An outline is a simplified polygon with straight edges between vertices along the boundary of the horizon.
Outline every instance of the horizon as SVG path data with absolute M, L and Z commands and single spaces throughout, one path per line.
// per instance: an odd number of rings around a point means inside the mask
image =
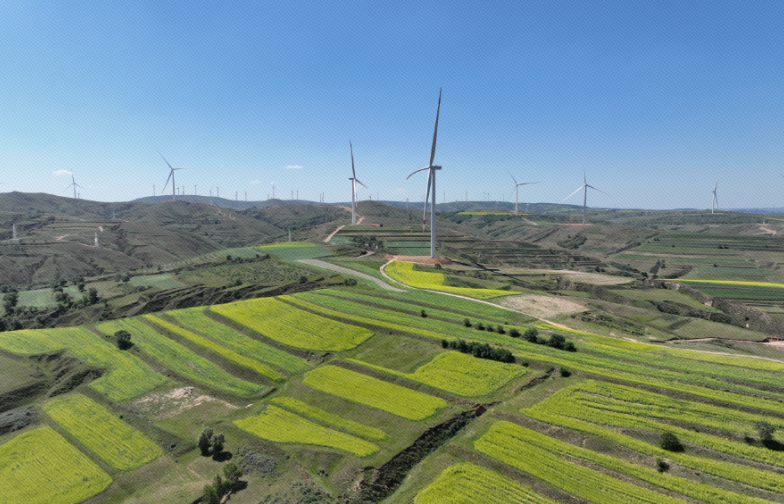
M 709 208 L 714 184 L 718 182 L 718 209 L 778 208 L 783 185 L 784 75 L 779 71 L 784 7 L 781 3 L 663 2 L 642 6 L 610 1 L 587 5 L 500 2 L 490 5 L 404 2 L 390 7 L 344 2 L 339 5 L 271 3 L 238 6 L 195 3 L 112 5 L 82 3 L 73 7 L 16 1 L 0 7 L 0 62 L 7 71 L 0 83 L 5 121 L 0 126 L 0 190 L 70 196 L 71 176 L 81 187 L 81 198 L 96 201 L 127 201 L 170 192 L 161 190 L 169 172 L 158 151 L 175 167 L 187 167 L 175 176 L 185 195 L 209 196 L 209 190 L 260 202 L 272 197 L 272 183 L 278 200 L 298 191 L 300 199 L 330 203 L 351 201 L 349 140 L 353 142 L 357 176 L 371 189 L 358 188 L 358 198 L 422 204 L 426 175 L 405 176 L 427 164 L 440 86 L 443 94 L 435 163 L 444 167 L 438 176 L 438 201 L 514 201 L 514 179 L 541 183 L 520 189 L 520 203 L 580 204 L 579 194 L 564 200 L 580 184 L 585 170 L 588 183 L 605 192 L 588 195 L 589 208 L 646 209 Z

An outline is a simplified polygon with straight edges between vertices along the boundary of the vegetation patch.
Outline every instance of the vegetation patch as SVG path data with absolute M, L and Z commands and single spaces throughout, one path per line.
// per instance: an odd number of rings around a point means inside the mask
M 393 261 L 385 267 L 384 271 L 392 278 L 404 284 L 417 288 L 434 290 L 467 296 L 479 299 L 488 299 L 515 294 L 519 294 L 518 292 L 490 289 L 480 289 L 445 286 L 445 276 L 441 273 L 437 273 L 418 271 L 414 270 L 412 263 Z
M 319 351 L 341 351 L 354 348 L 374 334 L 367 329 L 338 322 L 310 313 L 273 298 L 259 298 L 229 304 L 212 306 L 211 310 L 275 341 L 296 348 Z M 291 299 L 288 295 L 280 299 Z
M 308 418 L 366 438 L 376 440 L 381 440 L 386 438 L 386 434 L 379 429 L 346 419 L 305 403 L 294 398 L 288 397 L 275 397 L 272 401 L 292 411 Z
M 286 410 L 270 405 L 262 414 L 233 422 L 238 427 L 257 436 L 277 443 L 314 445 L 337 449 L 362 457 L 370 455 L 378 451 L 379 447 L 374 444 L 338 431 L 333 430 L 305 419 Z
M 130 279 L 129 283 L 136 287 L 152 287 L 162 289 L 172 289 L 184 286 L 183 284 L 175 279 L 169 274 L 161 274 L 159 275 L 155 275 L 135 276 Z
M 4 502 L 32 504 L 76 504 L 103 491 L 112 482 L 112 478 L 80 451 L 69 443 L 53 429 L 49 427 L 42 427 L 24 433 L 0 446 L 0 494 Z
M 316 389 L 351 401 L 382 410 L 395 415 L 412 420 L 423 420 L 432 416 L 449 405 L 445 400 L 377 379 L 360 373 L 333 366 L 324 366 L 306 373 L 303 380 L 304 384 Z
M 311 243 L 294 242 L 292 243 L 283 243 L 272 245 L 256 247 L 259 251 L 287 260 L 313 259 L 332 255 L 330 251 L 320 245 Z
M 418 493 L 414 499 L 415 504 L 438 504 L 446 502 L 456 504 L 474 504 L 480 502 L 491 504 L 556 504 L 554 501 L 511 479 L 486 468 L 467 462 L 453 465 L 444 470 L 436 479 Z
M 43 409 L 54 421 L 80 443 L 113 468 L 120 470 L 130 470 L 141 466 L 154 459 L 163 452 L 161 448 L 146 437 L 140 432 L 117 418 L 98 403 L 82 395 L 75 395 L 47 402 Z

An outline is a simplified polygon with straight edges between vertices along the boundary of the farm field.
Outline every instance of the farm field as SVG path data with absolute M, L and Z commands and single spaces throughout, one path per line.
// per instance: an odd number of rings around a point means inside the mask
M 346 350 L 355 347 L 370 337 L 373 333 L 366 329 L 330 320 L 304 311 L 276 299 L 262 298 L 211 307 L 212 311 L 284 345 L 307 350 L 334 351 Z
M 141 466 L 154 459 L 162 453 L 162 449 L 138 431 L 109 413 L 103 406 L 82 395 L 74 395 L 56 399 L 45 404 L 43 408 L 47 415 L 76 440 L 113 468 L 120 470 L 130 470 Z
M 381 430 L 352 421 L 333 414 L 290 397 L 277 397 L 272 399 L 273 402 L 286 408 L 296 413 L 311 419 L 365 438 L 376 440 L 381 440 L 388 436 Z
M 318 244 L 292 242 L 294 243 L 281 243 L 273 245 L 269 245 L 256 247 L 259 251 L 291 261 L 303 259 L 313 259 L 333 255 L 330 251 Z
M 500 290 L 467 288 L 461 287 L 453 287 L 445 285 L 445 279 L 443 274 L 418 271 L 414 270 L 414 264 L 397 261 L 394 261 L 385 267 L 384 271 L 392 278 L 404 284 L 417 288 L 434 290 L 452 293 L 480 299 L 490 299 L 503 296 L 518 294 L 518 292 Z
M 139 287 L 137 286 L 153 287 L 161 289 L 171 289 L 183 286 L 183 284 L 175 279 L 169 274 L 161 274 L 157 275 L 137 276 L 132 277 L 129 283 L 134 286 Z
M 112 481 L 111 477 L 87 457 L 50 427 L 39 427 L 23 433 L 0 446 L 0 494 L 6 502 L 13 502 L 37 504 L 76 504 L 103 491 Z

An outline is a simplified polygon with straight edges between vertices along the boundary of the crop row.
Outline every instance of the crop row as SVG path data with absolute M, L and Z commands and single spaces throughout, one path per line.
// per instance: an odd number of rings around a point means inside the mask
M 536 320 L 534 318 L 510 311 L 500 307 L 452 296 L 436 293 L 418 290 L 410 290 L 403 293 L 390 293 L 388 295 L 403 299 L 408 302 L 421 303 L 442 308 L 446 310 L 458 312 L 470 317 L 480 317 L 487 320 L 493 320 L 497 323 L 507 323 L 511 321 L 520 324 L 526 324 L 531 321 Z
M 771 423 L 775 427 L 781 428 L 784 422 L 777 418 L 750 414 L 735 410 L 686 401 L 671 399 L 665 396 L 641 391 L 635 388 L 590 381 L 560 391 L 546 400 L 548 413 L 579 419 L 612 428 L 641 429 L 656 433 L 664 431 L 672 432 L 684 441 L 716 451 L 762 463 L 784 467 L 784 458 L 777 452 L 758 446 L 752 446 L 740 441 L 740 436 L 756 431 L 755 424 L 764 421 Z M 724 436 L 716 436 L 700 432 L 706 428 L 737 435 L 735 442 Z M 669 422 L 683 423 L 694 427 L 685 429 Z
M 157 360 L 167 367 L 185 378 L 223 391 L 242 396 L 248 396 L 263 391 L 266 387 L 237 378 L 184 346 L 162 335 L 138 319 L 134 318 L 128 318 L 101 323 L 96 328 L 105 334 L 111 335 L 120 330 L 126 330 L 132 335 L 133 341 L 137 345 L 151 357 Z
M 14 331 L 0 333 L 0 348 L 10 352 L 28 355 L 52 352 L 67 348 L 73 355 L 88 364 L 104 368 L 108 371 L 100 378 L 90 383 L 91 387 L 113 401 L 124 401 L 141 395 L 164 383 L 167 379 L 151 370 L 147 365 L 134 355 L 121 351 L 114 345 L 82 327 Z
M 547 482 L 576 496 L 598 504 L 614 504 L 620 502 L 631 504 L 680 504 L 681 500 L 616 479 L 611 476 L 566 460 L 545 449 L 540 448 L 526 441 L 521 427 L 507 421 L 497 421 L 484 435 L 474 442 L 474 446 L 478 451 Z
M 780 475 L 741 464 L 728 462 L 682 453 L 671 452 L 649 443 L 615 431 L 601 424 L 602 420 L 607 413 L 603 412 L 598 413 L 585 411 L 573 406 L 566 415 L 562 413 L 569 405 L 561 407 L 557 393 L 532 408 L 521 410 L 524 415 L 549 424 L 600 436 L 614 443 L 652 457 L 663 457 L 683 466 L 702 472 L 767 490 L 780 493 L 784 492 L 784 482 Z M 665 430 L 673 430 L 668 425 Z
M 463 295 L 474 298 L 481 299 L 489 299 L 497 297 L 518 294 L 517 292 L 491 289 L 482 289 L 444 286 L 444 274 L 418 271 L 414 271 L 412 263 L 394 261 L 385 267 L 385 272 L 394 279 L 400 282 L 413 287 L 424 289 L 429 289 Z
M 333 366 L 324 366 L 308 372 L 304 375 L 303 384 L 324 392 L 361 404 L 381 410 L 411 420 L 423 420 L 434 415 L 439 411 L 447 407 L 448 403 L 442 399 L 396 385 L 356 372 Z
M 170 311 L 165 313 L 174 319 L 183 327 L 208 336 L 226 346 L 260 361 L 270 364 L 291 373 L 297 373 L 310 368 L 306 361 L 287 352 L 280 350 L 241 333 L 208 317 L 201 306 L 187 309 Z
M 507 477 L 486 468 L 467 462 L 463 462 L 451 466 L 446 469 L 433 481 L 416 495 L 414 504 L 439 504 L 443 503 L 458 504 L 474 504 L 480 502 L 488 504 L 556 504 L 554 501 Z
M 535 447 L 556 456 L 566 458 L 577 458 L 599 466 L 616 473 L 624 475 L 705 503 L 716 504 L 724 504 L 730 502 L 740 504 L 761 504 L 769 502 L 760 499 L 735 493 L 719 488 L 684 478 L 660 472 L 655 468 L 652 458 L 649 468 L 562 441 L 514 424 L 506 424 L 504 430 L 505 435 L 513 438 L 515 443 Z
M 272 399 L 272 401 L 292 411 L 308 418 L 369 439 L 380 440 L 386 438 L 386 434 L 379 429 L 346 419 L 305 403 L 294 398 L 282 396 Z
M 473 397 L 486 395 L 500 388 L 513 379 L 525 373 L 525 368 L 518 366 L 476 358 L 459 352 L 445 352 L 435 356 L 432 360 L 416 369 L 414 373 L 405 373 L 362 362 L 354 359 L 347 360 L 383 372 L 399 376 L 464 397 Z
M 113 468 L 121 470 L 130 470 L 141 466 L 154 459 L 163 452 L 161 448 L 146 437 L 140 432 L 117 418 L 98 403 L 82 395 L 73 395 L 56 399 L 45 404 L 43 408 L 50 418 L 80 443 Z
M 154 315 L 150 314 L 145 316 L 145 318 L 160 327 L 184 338 L 196 344 L 204 347 L 228 359 L 229 360 L 254 371 L 273 380 L 282 380 L 284 376 L 268 365 L 246 356 L 217 343 L 213 340 L 184 329 L 177 325 L 168 322 Z
M 319 351 L 341 351 L 354 348 L 374 334 L 366 329 L 334 321 L 305 311 L 273 298 L 259 298 L 227 304 L 212 306 L 212 311 L 280 343 L 297 348 Z
M 350 435 L 328 428 L 305 419 L 293 413 L 269 404 L 264 412 L 258 415 L 235 421 L 236 426 L 250 433 L 267 440 L 279 443 L 315 445 L 338 449 L 362 457 L 370 455 L 380 450 L 377 445 Z
M 85 455 L 50 427 L 40 427 L 25 432 L 0 446 L 0 494 L 3 502 L 33 504 L 76 504 L 103 491 L 112 481 L 111 477 Z

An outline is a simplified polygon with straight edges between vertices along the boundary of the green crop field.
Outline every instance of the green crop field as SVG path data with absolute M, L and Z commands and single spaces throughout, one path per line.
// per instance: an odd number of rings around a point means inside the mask
M 294 398 L 281 396 L 272 399 L 272 401 L 292 411 L 308 418 L 345 431 L 370 439 L 377 440 L 383 440 L 387 435 L 382 431 L 376 428 L 368 426 L 346 419 L 305 403 Z
M 248 396 L 264 391 L 266 387 L 243 380 L 228 373 L 210 361 L 159 333 L 136 318 L 105 322 L 98 325 L 97 329 L 107 335 L 113 335 L 116 331 L 125 330 L 130 333 L 135 344 L 148 354 L 173 371 L 187 379 L 223 391 L 242 396 Z
M 113 468 L 120 470 L 129 470 L 141 466 L 154 459 L 163 452 L 161 448 L 147 438 L 140 432 L 117 418 L 99 404 L 82 395 L 74 395 L 56 399 L 45 404 L 43 409 L 54 421 L 76 440 Z
M 403 373 L 375 366 L 352 359 L 350 361 L 373 369 L 403 377 L 458 395 L 466 397 L 482 396 L 493 392 L 513 379 L 526 373 L 526 369 L 518 365 L 501 363 L 477 358 L 458 352 L 445 352 L 438 355 L 428 363 L 420 367 L 413 373 Z
M 165 314 L 176 320 L 179 325 L 192 331 L 196 331 L 217 341 L 226 346 L 260 361 L 270 364 L 291 373 L 301 372 L 310 368 L 306 361 L 289 353 L 258 341 L 210 318 L 205 313 L 205 308 L 198 307 L 187 309 L 170 311 Z
M 328 428 L 310 421 L 283 409 L 270 405 L 259 415 L 235 421 L 235 425 L 244 430 L 264 439 L 279 443 L 312 445 L 338 449 L 362 457 L 370 455 L 380 450 L 377 445 L 350 435 Z
M 518 294 L 520 292 L 488 289 L 482 289 L 459 287 L 452 287 L 444 285 L 445 279 L 444 274 L 418 271 L 414 270 L 412 263 L 394 261 L 385 267 L 384 271 L 392 278 L 404 284 L 417 288 L 434 290 L 457 294 L 480 299 L 489 299 L 497 297 Z
M 556 504 L 553 500 L 541 495 L 513 480 L 484 467 L 466 462 L 453 465 L 444 470 L 435 480 L 417 494 L 414 504 L 473 504 L 481 502 L 488 504 Z
M 154 315 L 146 315 L 145 319 L 150 321 L 164 329 L 172 332 L 196 344 L 204 347 L 238 364 L 254 371 L 273 380 L 282 380 L 283 376 L 273 368 L 263 363 L 239 353 L 234 350 L 219 344 L 213 340 L 182 328 L 179 326 L 168 322 Z
M 423 420 L 432 416 L 448 406 L 447 402 L 440 398 L 421 393 L 349 370 L 333 366 L 325 366 L 308 372 L 303 379 L 304 384 L 321 391 L 355 402 L 379 409 L 410 420 Z
M 114 345 L 85 329 L 77 327 L 70 328 L 27 330 L 0 333 L 0 349 L 20 354 L 29 355 L 56 351 L 66 348 L 76 357 L 89 364 L 105 368 L 107 372 L 100 378 L 90 383 L 91 387 L 113 401 L 124 401 L 141 395 L 164 383 L 167 379 L 151 370 L 145 363 L 130 353 L 121 351 Z
M 320 351 L 339 351 L 354 348 L 374 334 L 370 330 L 334 321 L 305 311 L 273 298 L 260 298 L 221 305 L 211 306 L 212 311 L 280 343 L 297 348 Z M 287 295 L 280 299 L 288 299 Z
M 0 501 L 7 503 L 42 504 L 76 504 L 101 492 L 108 487 L 112 480 L 104 471 L 50 427 L 40 427 L 23 433 L 0 446 Z
M 38 289 L 18 292 L 18 306 L 40 308 L 58 305 L 54 297 L 54 291 L 50 288 L 45 289 Z M 74 301 L 82 299 L 82 293 L 78 291 L 77 287 L 72 285 L 63 288 L 63 292 L 69 295 Z M 0 295 L 0 299 L 4 299 L 4 295 Z
M 330 251 L 318 244 L 306 243 L 295 243 L 281 243 L 273 245 L 263 246 L 256 247 L 259 251 L 273 255 L 282 259 L 289 260 L 312 259 L 332 255 Z
M 139 286 L 159 288 L 160 289 L 171 289 L 181 287 L 184 285 L 175 279 L 169 274 L 159 274 L 157 275 L 135 276 L 130 279 L 130 284 L 137 287 Z

